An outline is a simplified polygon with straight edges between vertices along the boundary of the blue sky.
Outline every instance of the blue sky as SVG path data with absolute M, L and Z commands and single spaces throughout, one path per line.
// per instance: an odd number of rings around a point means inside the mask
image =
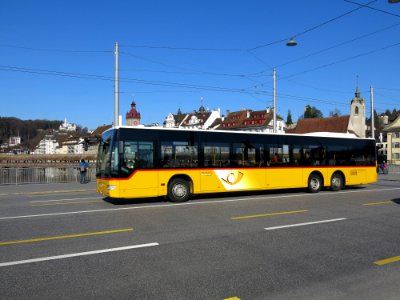
M 374 87 L 375 107 L 378 113 L 388 109 L 400 109 L 400 4 L 390 4 L 385 0 L 353 0 L 370 6 L 365 8 L 352 1 L 337 0 L 327 1 L 314 0 L 214 1 L 152 1 L 91 1 L 0 0 L 0 116 L 33 119 L 67 120 L 92 130 L 100 125 L 112 123 L 114 118 L 114 43 L 119 42 L 120 112 L 124 117 L 134 99 L 145 124 L 162 123 L 169 112 L 190 112 L 200 107 L 202 97 L 205 108 L 221 109 L 222 114 L 245 108 L 256 110 L 272 107 L 272 69 L 277 68 L 277 111 L 285 120 L 289 109 L 295 122 L 302 114 L 305 105 L 316 106 L 326 116 L 338 109 L 342 115 L 349 113 L 349 106 L 358 82 L 362 95 L 367 103 L 367 113 L 370 113 L 370 85 Z M 286 47 L 286 40 L 294 36 L 299 44 L 295 47 Z

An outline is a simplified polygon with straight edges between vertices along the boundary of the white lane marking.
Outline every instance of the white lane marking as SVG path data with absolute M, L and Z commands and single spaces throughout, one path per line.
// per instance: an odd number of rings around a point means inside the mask
M 278 226 L 270 227 L 264 229 L 266 230 L 273 230 L 287 228 L 293 227 L 297 227 L 311 225 L 325 223 L 341 221 L 348 219 L 346 218 L 336 218 L 338 219 L 323 220 L 319 221 L 309 222 L 294 224 Z
M 55 213 L 37 214 L 31 215 L 27 215 L 4 217 L 0 217 L 0 221 L 3 220 L 9 220 L 26 218 L 30 218 L 52 216 L 68 215 L 89 213 L 104 212 L 108 212 L 139 209 L 155 208 L 172 207 L 193 205 L 212 204 L 246 201 L 255 200 L 267 200 L 284 198 L 305 197 L 313 197 L 332 196 L 342 194 L 352 193 L 373 192 L 391 191 L 396 190 L 400 190 L 400 188 L 392 188 L 390 189 L 362 190 L 350 191 L 344 191 L 332 193 L 331 192 L 312 194 L 296 194 L 276 196 L 266 197 L 265 196 L 257 197 L 237 198 L 225 200 L 195 200 L 191 202 L 180 203 L 166 204 L 146 205 L 129 207 L 119 208 L 104 209 L 90 210 L 78 211 Z
M 72 201 L 76 201 L 92 199 L 98 200 L 102 200 L 104 198 L 100 197 L 93 196 L 93 197 L 75 198 L 70 198 L 54 200 L 42 200 L 30 201 L 30 203 L 42 203 L 55 202 Z
M 155 242 L 156 243 L 151 243 L 136 245 L 126 246 L 122 247 L 105 249 L 99 250 L 90 251 L 86 252 L 74 253 L 63 255 L 54 256 L 46 257 L 16 261 L 6 262 L 0 263 L 0 267 L 12 266 L 15 265 L 26 264 L 45 261 L 63 259 L 81 256 L 83 256 L 99 254 L 111 252 L 121 251 L 134 249 L 148 247 L 157 246 L 160 244 Z

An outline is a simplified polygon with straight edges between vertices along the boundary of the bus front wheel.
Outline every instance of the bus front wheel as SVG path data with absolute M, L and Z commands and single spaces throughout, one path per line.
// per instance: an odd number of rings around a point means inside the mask
M 314 193 L 318 193 L 322 188 L 323 183 L 322 180 L 321 176 L 320 176 L 317 174 L 311 174 L 308 181 L 308 188 L 309 192 Z
M 176 178 L 171 181 L 168 187 L 168 198 L 173 202 L 184 202 L 188 200 L 190 195 L 190 188 L 189 183 L 185 180 L 181 178 Z

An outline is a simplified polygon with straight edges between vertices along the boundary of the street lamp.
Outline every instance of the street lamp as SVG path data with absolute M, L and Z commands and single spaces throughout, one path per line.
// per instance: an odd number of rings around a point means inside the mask
M 277 126 L 276 107 L 276 68 L 273 68 L 273 132 L 276 133 L 277 133 Z M 295 46 L 297 45 L 297 41 L 293 37 L 289 39 L 286 45 L 289 47 Z
M 295 37 L 293 37 L 289 39 L 286 45 L 290 47 L 292 46 L 296 46 L 297 45 L 297 41 L 293 38 Z

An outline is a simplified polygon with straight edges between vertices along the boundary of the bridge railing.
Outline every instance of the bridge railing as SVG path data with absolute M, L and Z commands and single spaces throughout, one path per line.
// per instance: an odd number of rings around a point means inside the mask
M 0 185 L 22 184 L 43 183 L 47 183 L 80 182 L 80 172 L 79 168 L 75 167 L 30 167 L 28 168 L 0 168 Z M 95 181 L 95 169 L 89 168 L 87 172 L 86 179 L 88 181 Z

